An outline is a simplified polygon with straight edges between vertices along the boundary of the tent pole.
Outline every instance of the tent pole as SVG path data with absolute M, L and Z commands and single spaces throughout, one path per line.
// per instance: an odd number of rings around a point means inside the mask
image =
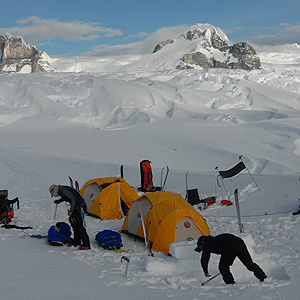
M 119 203 L 120 212 L 121 212 L 124 217 L 124 215 L 122 209 L 121 197 L 120 192 L 120 182 L 118 182 L 118 189 Z
M 246 166 L 242 159 L 242 155 L 240 155 L 239 158 L 244 164 L 247 171 L 253 181 L 257 187 L 259 191 L 261 191 L 259 187 L 254 178 Z
M 139 201 L 139 210 L 140 212 L 142 225 L 144 236 L 146 249 L 148 249 L 148 243 L 147 238 L 146 231 L 143 218 L 141 207 L 141 198 Z

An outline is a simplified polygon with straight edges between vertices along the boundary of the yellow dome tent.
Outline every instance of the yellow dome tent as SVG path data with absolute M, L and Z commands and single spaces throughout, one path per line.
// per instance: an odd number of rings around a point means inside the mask
M 211 235 L 208 226 L 202 216 L 186 201 L 178 194 L 170 192 L 160 191 L 158 192 L 146 193 L 133 202 L 131 207 L 124 221 L 121 232 L 144 238 L 142 219 L 141 216 L 143 217 L 146 235 L 154 251 L 161 252 L 168 256 L 170 244 L 174 242 L 180 242 L 198 239 L 201 235 Z
M 107 219 L 119 219 L 126 215 L 134 200 L 135 200 L 139 197 L 135 190 L 122 178 L 116 177 L 109 177 L 107 178 L 98 178 L 87 181 L 82 187 L 80 191 L 81 196 L 83 197 L 87 205 L 87 211 L 92 215 L 99 217 L 104 220 Z

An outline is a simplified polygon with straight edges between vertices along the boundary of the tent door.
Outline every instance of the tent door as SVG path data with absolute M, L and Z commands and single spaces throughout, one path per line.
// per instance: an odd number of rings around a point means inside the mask
M 101 190 L 98 184 L 94 183 L 93 183 L 89 185 L 88 185 L 85 190 L 83 194 L 83 198 L 84 198 L 87 205 L 87 210 L 89 213 L 92 204 L 96 197 L 100 194 Z
M 192 218 L 188 217 L 184 217 L 177 223 L 175 233 L 175 242 L 181 242 L 193 240 L 197 240 L 199 237 L 203 235 L 194 222 Z
M 139 200 L 135 200 L 137 201 L 134 201 L 128 213 L 128 231 L 131 233 L 136 235 L 138 231 L 141 224 L 141 216 L 139 208 Z M 146 197 L 141 199 L 141 209 L 144 219 L 150 210 L 151 210 L 152 206 L 151 202 L 150 202 Z

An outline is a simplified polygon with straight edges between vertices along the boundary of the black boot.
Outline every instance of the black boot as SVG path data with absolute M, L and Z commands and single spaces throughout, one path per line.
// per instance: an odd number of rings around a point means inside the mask
M 265 281 L 263 280 L 267 278 L 267 277 L 263 270 L 258 266 L 257 266 L 253 272 L 256 278 L 258 278 L 261 282 Z
M 223 279 L 226 284 L 235 284 L 234 278 L 231 272 L 229 271 L 227 272 L 222 274 Z

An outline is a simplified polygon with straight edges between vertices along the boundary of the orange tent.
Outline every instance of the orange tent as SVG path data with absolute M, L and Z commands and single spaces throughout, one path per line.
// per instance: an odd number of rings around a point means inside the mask
M 83 186 L 80 191 L 81 196 L 83 197 L 87 205 L 87 211 L 92 215 L 99 217 L 104 220 L 105 219 L 114 219 L 121 218 L 126 215 L 134 200 L 138 199 L 138 194 L 123 178 L 115 177 L 109 177 L 107 178 L 98 178 L 87 181 Z
M 160 191 L 158 192 L 146 193 L 133 202 L 131 207 L 124 221 L 121 231 L 122 232 L 134 235 L 139 237 L 144 238 L 142 219 L 141 216 L 143 217 L 145 231 L 153 250 L 158 252 L 162 252 L 167 255 L 169 251 L 170 244 L 174 242 L 180 242 L 198 239 L 201 235 L 211 235 L 208 226 L 202 216 L 186 201 L 179 195 L 171 192 Z

